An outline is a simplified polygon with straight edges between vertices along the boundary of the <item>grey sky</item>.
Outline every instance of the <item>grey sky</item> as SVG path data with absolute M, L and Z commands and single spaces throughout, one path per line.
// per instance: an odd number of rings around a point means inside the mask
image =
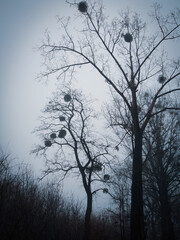
M 55 30 L 56 25 L 56 15 L 67 16 L 72 12 L 72 8 L 65 4 L 65 0 L 0 0 L 0 145 L 7 148 L 20 161 L 30 161 L 37 170 L 42 166 L 41 162 L 29 155 L 33 143 L 38 139 L 30 133 L 37 124 L 37 120 L 41 113 L 40 111 L 45 104 L 54 87 L 52 82 L 45 86 L 37 81 L 36 77 L 41 71 L 41 60 L 40 53 L 32 49 L 37 45 L 39 45 L 44 36 L 44 32 L 47 27 L 51 31 Z M 116 13 L 118 9 L 121 10 L 128 7 L 143 14 L 146 13 L 154 1 L 150 0 L 103 0 L 104 4 L 108 13 L 112 15 Z M 162 4 L 166 12 L 175 7 L 180 6 L 180 0 L 159 0 L 157 2 Z M 86 79 L 87 83 L 82 84 L 82 88 L 88 88 L 96 98 L 101 91 L 101 81 L 97 86 L 93 91 L 93 81 L 91 87 L 86 87 L 88 83 L 92 79 Z

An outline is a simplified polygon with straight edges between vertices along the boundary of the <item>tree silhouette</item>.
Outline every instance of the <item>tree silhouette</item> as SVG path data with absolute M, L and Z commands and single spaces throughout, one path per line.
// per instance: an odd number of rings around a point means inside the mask
M 103 8 L 98 1 L 93 1 L 88 3 L 81 2 L 81 6 L 75 2 L 70 4 L 80 11 L 78 17 L 70 24 L 70 19 L 60 19 L 60 23 L 64 31 L 60 42 L 54 43 L 48 34 L 46 41 L 42 44 L 41 49 L 46 59 L 47 70 L 44 74 L 45 77 L 55 73 L 59 77 L 64 77 L 71 76 L 79 66 L 83 67 L 88 65 L 98 72 L 100 76 L 104 78 L 105 82 L 109 84 L 110 89 L 118 96 L 123 105 L 122 112 L 127 112 L 132 125 L 131 130 L 133 134 L 132 141 L 133 163 L 132 186 L 131 213 L 131 239 L 138 240 L 145 239 L 143 203 L 142 174 L 142 154 L 143 134 L 152 116 L 156 115 L 167 110 L 167 107 L 162 108 L 155 112 L 154 106 L 163 96 L 168 95 L 180 90 L 177 84 L 177 81 L 180 74 L 180 60 L 172 60 L 168 58 L 162 48 L 167 42 L 179 39 L 179 24 L 180 13 L 178 9 L 167 16 L 162 16 L 159 5 L 154 5 L 154 10 L 152 16 L 155 26 L 153 29 L 148 29 L 147 25 L 142 21 L 138 14 L 131 14 L 128 12 L 124 12 L 117 18 L 110 20 L 104 14 Z M 148 89 L 156 85 L 156 92 L 146 108 L 141 105 L 139 96 Z M 142 107 L 144 114 L 140 116 L 139 111 Z M 77 30 L 75 34 L 71 24 L 73 24 Z
M 110 185 L 109 189 L 109 195 L 111 196 L 113 204 L 109 209 L 108 207 L 108 212 L 110 212 L 115 220 L 115 222 L 118 227 L 120 239 L 124 240 L 129 238 L 130 234 L 129 230 L 130 222 L 130 205 L 131 193 L 130 195 L 131 189 L 131 181 L 132 169 L 131 164 L 129 167 L 129 159 L 127 158 L 126 160 L 117 162 L 116 163 L 112 163 L 111 167 L 112 171 L 112 176 L 111 180 L 108 184 Z
M 105 193 L 108 191 L 101 183 L 106 183 L 109 179 L 109 175 L 104 173 L 107 159 L 110 154 L 108 150 L 109 146 L 106 140 L 93 131 L 93 127 L 91 121 L 96 118 L 89 106 L 90 101 L 86 100 L 80 92 L 66 87 L 66 91 L 58 91 L 53 98 L 45 108 L 41 124 L 35 131 L 38 131 L 43 138 L 44 144 L 35 148 L 34 153 L 41 153 L 45 156 L 47 169 L 45 171 L 43 177 L 51 173 L 57 172 L 61 174 L 61 181 L 69 174 L 76 174 L 80 175 L 87 198 L 87 201 L 85 217 L 85 224 L 84 239 L 90 239 L 90 222 L 92 210 L 93 195 L 101 190 Z M 98 181 L 102 186 L 96 184 Z
M 40 184 L 33 176 L 32 172 L 28 166 L 16 163 L 9 154 L 5 154 L 0 150 L 0 224 L 0 235 L 2 240 L 9 239 L 28 239 L 41 240 L 68 239 L 81 239 L 83 226 L 81 205 L 72 198 L 68 202 L 68 199 L 63 197 L 60 188 L 53 183 L 46 182 Z
M 151 210 L 153 203 L 157 208 L 160 213 L 161 223 L 161 240 L 171 239 L 175 239 L 174 233 L 172 210 L 174 204 L 177 200 L 178 187 L 180 179 L 179 170 L 179 143 L 178 145 L 179 139 L 178 132 L 179 126 L 179 122 L 177 113 L 173 111 L 169 113 L 162 113 L 158 115 L 151 119 L 148 127 L 144 135 L 145 141 L 146 161 L 144 162 L 143 167 L 145 182 L 145 187 L 146 197 L 149 203 Z M 165 100 L 163 104 L 167 104 Z

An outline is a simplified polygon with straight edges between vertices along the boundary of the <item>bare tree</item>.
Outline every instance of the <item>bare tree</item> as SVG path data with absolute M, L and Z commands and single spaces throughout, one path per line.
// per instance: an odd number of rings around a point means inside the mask
M 156 116 L 150 120 L 150 123 L 144 135 L 145 148 L 146 152 L 146 160 L 143 165 L 143 169 L 145 181 L 145 190 L 146 194 L 147 202 L 152 203 L 150 207 L 152 210 L 152 205 L 154 204 L 160 213 L 161 225 L 161 240 L 171 239 L 175 239 L 174 232 L 172 217 L 172 212 L 173 206 L 178 197 L 178 191 L 180 182 L 179 165 L 180 150 L 179 147 L 179 121 L 177 113 L 172 111 L 168 114 L 162 113 Z
M 127 158 L 123 161 L 117 162 L 111 164 L 112 175 L 111 179 L 108 184 L 109 184 L 109 195 L 111 196 L 113 205 L 108 209 L 108 211 L 112 216 L 114 220 L 116 226 L 119 233 L 120 239 L 125 240 L 125 239 L 129 239 L 130 231 L 129 233 L 130 219 L 130 211 L 131 187 L 132 169 L 132 165 L 128 158 Z
M 162 48 L 169 41 L 172 45 L 174 40 L 178 40 L 180 36 L 179 31 L 180 25 L 179 21 L 180 13 L 178 9 L 167 16 L 162 16 L 159 5 L 154 5 L 154 11 L 152 15 L 155 27 L 151 29 L 141 20 L 138 14 L 131 14 L 127 12 L 122 13 L 111 21 L 104 15 L 103 7 L 96 1 L 91 1 L 87 3 L 83 1 L 79 3 L 74 2 L 69 4 L 78 8 L 80 13 L 73 22 L 69 20 L 60 19 L 60 23 L 64 32 L 60 41 L 56 43 L 52 41 L 49 35 L 41 48 L 46 60 L 47 71 L 43 75 L 48 76 L 55 73 L 57 77 L 64 77 L 69 74 L 72 75 L 79 66 L 83 67 L 89 65 L 99 73 L 109 85 L 110 89 L 122 100 L 122 106 L 129 115 L 132 126 L 131 130 L 133 133 L 132 143 L 133 155 L 132 196 L 131 205 L 131 239 L 145 239 L 144 224 L 143 201 L 142 178 L 142 146 L 143 134 L 148 124 L 151 117 L 167 110 L 167 108 L 162 108 L 156 112 L 154 108 L 155 104 L 164 96 L 179 91 L 180 89 L 176 84 L 180 74 L 180 60 L 170 60 L 163 51 L 161 53 Z M 139 110 L 141 106 L 139 95 L 147 89 L 153 86 L 157 79 L 160 82 L 156 84 L 156 91 L 148 106 L 144 110 L 143 116 L 139 116 Z M 76 30 L 78 34 L 75 34 L 72 25 L 74 24 Z
M 40 152 L 45 156 L 47 168 L 43 177 L 51 173 L 55 173 L 56 172 L 61 173 L 61 181 L 69 174 L 73 174 L 80 175 L 82 180 L 83 186 L 86 193 L 87 199 L 85 218 L 85 226 L 84 239 L 90 239 L 90 223 L 92 208 L 93 195 L 101 190 L 106 193 L 107 189 L 103 187 L 102 183 L 109 181 L 109 175 L 105 173 L 105 169 L 107 158 L 110 155 L 108 150 L 109 146 L 106 140 L 93 131 L 92 119 L 95 119 L 95 115 L 90 108 L 90 101 L 84 99 L 83 95 L 79 92 L 66 87 L 66 91 L 58 91 L 46 107 L 44 111 L 44 116 L 42 116 L 41 126 L 34 130 L 39 132 L 43 139 L 43 145 L 36 147 L 33 152 L 40 153 Z M 100 182 L 99 188 L 96 183 Z
M 69 202 L 62 194 L 59 187 L 52 183 L 41 183 L 34 178 L 30 169 L 25 165 L 15 163 L 13 158 L 0 151 L 0 226 L 0 235 L 2 240 L 9 239 L 29 239 L 37 240 L 44 239 L 42 240 L 66 239 L 81 239 L 83 226 L 81 206 L 78 202 L 71 198 Z

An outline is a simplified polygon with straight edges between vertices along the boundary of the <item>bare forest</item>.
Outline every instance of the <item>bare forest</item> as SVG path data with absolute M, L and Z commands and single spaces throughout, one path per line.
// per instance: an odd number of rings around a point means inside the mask
M 180 9 L 176 8 L 165 16 L 160 5 L 155 4 L 150 8 L 149 21 L 144 21 L 139 14 L 130 10 L 124 10 L 119 13 L 118 17 L 106 16 L 103 4 L 99 1 L 67 1 L 67 5 L 73 10 L 74 16 L 58 18 L 58 24 L 61 30 L 56 41 L 47 31 L 39 50 L 44 60 L 40 77 L 41 81 L 57 81 L 58 87 L 40 114 L 39 125 L 34 129 L 34 133 L 37 137 L 37 142 L 33 145 L 31 154 L 37 159 L 43 157 L 45 166 L 40 179 L 35 179 L 30 169 L 14 163 L 9 155 L 1 151 L 0 156 L 0 239 L 5 240 L 17 239 L 44 240 L 140 240 L 178 240 L 180 236 L 180 105 L 180 56 L 172 56 L 168 47 L 180 42 Z M 86 81 L 90 81 L 91 73 L 95 73 L 97 77 L 97 82 L 102 82 L 102 93 L 106 87 L 109 93 L 107 101 L 102 103 L 102 109 L 96 109 L 95 104 L 96 100 L 84 93 L 76 84 L 75 78 L 81 71 L 85 72 Z M 85 195 L 83 203 L 74 197 L 68 198 L 63 192 L 61 185 L 65 179 L 74 175 L 81 183 L 81 190 Z M 110 203 L 102 212 L 97 212 L 93 209 L 95 198 L 100 200 L 102 195 L 107 195 Z M 47 181 L 52 176 L 56 176 L 53 181 Z

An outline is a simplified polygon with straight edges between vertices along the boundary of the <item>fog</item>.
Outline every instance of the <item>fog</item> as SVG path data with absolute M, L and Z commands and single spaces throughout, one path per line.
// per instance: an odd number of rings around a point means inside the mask
M 30 154 L 32 147 L 38 140 L 37 136 L 31 133 L 38 124 L 38 119 L 41 115 L 41 111 L 47 102 L 52 93 L 56 88 L 57 83 L 55 79 L 51 79 L 45 83 L 40 81 L 38 77 L 42 70 L 43 66 L 43 60 L 38 49 L 43 39 L 46 29 L 56 37 L 60 36 L 61 32 L 58 32 L 57 16 L 72 16 L 74 9 L 67 4 L 62 0 L 18 0 L 14 1 L 10 0 L 0 0 L 0 7 L 0 75 L 0 145 L 4 151 L 11 154 L 19 162 L 28 163 L 33 169 L 37 176 L 41 176 L 41 171 L 44 167 L 42 159 Z M 97 79 L 96 73 L 88 74 L 87 78 L 85 73 L 81 72 L 76 76 L 77 80 L 76 87 L 82 89 L 86 94 L 90 94 L 93 98 L 97 99 L 95 107 L 100 110 L 101 104 L 108 98 L 108 88 L 102 79 Z M 128 0 L 118 1 L 120 0 L 104 0 L 103 2 L 107 13 L 111 16 L 116 15 L 118 10 L 123 10 L 128 7 L 133 10 L 140 12 L 145 18 L 145 14 L 154 1 L 146 1 L 140 0 L 136 1 Z M 165 12 L 174 7 L 180 5 L 178 0 L 167 1 L 161 0 L 157 2 L 162 4 Z M 65 191 L 73 193 L 72 182 L 70 178 L 65 185 Z M 97 206 L 102 207 L 103 203 L 107 202 L 107 196 L 103 196 Z M 175 46 L 171 46 L 172 52 L 176 51 Z M 82 184 L 77 181 L 77 189 Z M 82 199 L 86 198 L 82 194 Z

